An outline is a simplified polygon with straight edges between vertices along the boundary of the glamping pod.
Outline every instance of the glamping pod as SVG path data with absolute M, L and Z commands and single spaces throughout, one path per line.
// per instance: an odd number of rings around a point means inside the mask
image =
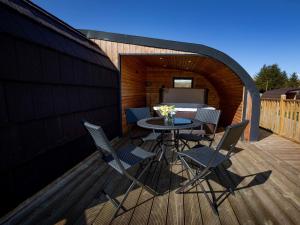
M 241 66 L 228 56 L 217 50 L 200 45 L 87 30 L 78 31 L 29 1 L 13 0 L 0 0 L 0 58 L 1 62 L 0 77 L 0 142 L 1 206 L 0 210 L 2 214 L 15 207 L 22 201 L 32 195 L 88 156 L 95 150 L 92 140 L 88 136 L 80 121 L 84 118 L 101 125 L 110 139 L 121 135 L 121 128 L 126 132 L 124 109 L 130 107 L 148 106 L 152 108 L 163 102 L 186 104 L 196 106 L 200 104 L 222 109 L 221 125 L 225 126 L 246 119 L 251 120 L 244 136 L 245 140 L 256 141 L 258 134 L 259 104 L 259 95 L 251 78 Z M 183 80 L 188 81 L 185 89 L 177 89 Z
M 174 80 L 177 78 L 184 78 L 191 81 L 191 88 L 205 90 L 204 102 L 200 102 L 212 107 L 222 110 L 220 125 L 226 126 L 232 123 L 237 123 L 247 118 L 250 122 L 244 134 L 245 140 L 252 141 L 256 141 L 258 137 L 260 105 L 260 100 L 259 93 L 252 79 L 246 71 L 235 61 L 227 55 L 215 49 L 203 45 L 179 42 L 135 36 L 88 30 L 79 30 L 83 33 L 97 44 L 108 56 L 120 71 L 121 79 L 122 124 L 123 131 L 126 131 L 126 123 L 124 110 L 129 107 L 141 107 L 146 105 L 152 108 L 154 106 L 161 103 L 163 99 L 160 95 L 161 89 L 167 89 L 175 87 Z M 194 102 L 189 98 L 188 103 Z M 196 99 L 194 103 L 199 104 Z
M 106 55 L 92 42 L 76 30 L 70 27 L 30 2 L 24 1 L 0 1 L 0 57 L 1 61 L 0 78 L 0 168 L 1 182 L 0 203 L 1 215 L 5 211 L 14 208 L 17 204 L 32 195 L 84 159 L 94 151 L 94 146 L 81 124 L 81 119 L 85 118 L 103 125 L 110 138 L 118 136 L 120 129 L 115 125 L 119 123 L 119 73 Z

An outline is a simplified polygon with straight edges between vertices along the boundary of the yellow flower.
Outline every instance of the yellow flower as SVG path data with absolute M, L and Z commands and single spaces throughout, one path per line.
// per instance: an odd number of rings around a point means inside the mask
M 173 105 L 171 106 L 165 105 L 161 106 L 160 105 L 159 111 L 161 112 L 162 116 L 166 116 L 164 117 L 168 116 L 168 114 L 174 111 L 175 111 L 175 106 Z

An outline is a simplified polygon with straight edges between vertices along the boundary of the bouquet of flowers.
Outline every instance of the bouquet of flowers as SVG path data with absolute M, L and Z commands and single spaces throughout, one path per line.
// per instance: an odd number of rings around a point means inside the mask
M 173 105 L 170 106 L 166 105 L 162 105 L 164 106 L 160 106 L 159 110 L 162 116 L 164 116 L 165 120 L 165 121 L 172 122 L 173 118 L 174 120 L 175 110 L 175 106 Z
M 175 106 L 173 105 L 171 106 L 165 105 L 162 106 L 161 107 L 160 105 L 159 110 L 162 116 L 166 117 L 170 115 L 169 114 L 173 113 L 174 111 L 175 113 Z

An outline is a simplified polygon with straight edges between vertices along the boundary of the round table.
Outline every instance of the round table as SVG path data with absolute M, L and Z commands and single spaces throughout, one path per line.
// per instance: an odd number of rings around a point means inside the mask
M 167 163 L 168 162 L 165 156 L 166 148 L 166 144 L 164 139 L 164 135 L 166 131 L 173 131 L 174 133 L 174 145 L 177 151 L 178 151 L 178 138 L 175 138 L 178 136 L 179 130 L 183 130 L 190 129 L 202 126 L 203 124 L 202 122 L 196 119 L 178 118 L 173 118 L 175 119 L 171 122 L 166 122 L 164 118 L 162 117 L 152 117 L 148 118 L 142 119 L 137 122 L 137 125 L 143 128 L 147 129 L 151 129 L 155 132 L 156 131 L 160 131 L 162 134 L 157 141 L 157 142 L 156 146 L 160 146 L 161 153 L 159 157 L 159 161 L 164 157 Z

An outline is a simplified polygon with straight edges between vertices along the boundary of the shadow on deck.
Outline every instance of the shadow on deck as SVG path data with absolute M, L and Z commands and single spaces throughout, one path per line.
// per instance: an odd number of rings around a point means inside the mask
M 100 193 L 103 187 L 119 201 L 129 185 L 129 181 L 114 172 L 102 162 L 97 153 L 95 153 L 55 182 L 47 187 L 29 200 L 20 205 L 11 215 L 10 224 L 139 224 L 226 224 L 230 225 L 239 224 L 263 224 L 267 223 L 280 224 L 297 224 L 300 217 L 300 191 L 299 170 L 262 148 L 265 144 L 258 142 L 254 144 L 239 143 L 238 150 L 228 163 L 218 170 L 217 174 L 211 174 L 208 181 L 204 183 L 205 189 L 211 193 L 218 207 L 218 215 L 214 214 L 203 194 L 196 185 L 182 195 L 174 193 L 182 183 L 187 179 L 187 175 L 179 162 L 174 151 L 169 151 L 168 158 L 171 162 L 169 166 L 163 162 L 154 164 L 150 170 L 144 175 L 143 182 L 152 188 L 165 194 L 153 196 L 139 187 L 132 190 L 124 206 L 128 209 L 112 221 L 112 215 L 115 207 Z M 117 145 L 123 145 L 127 143 L 127 139 L 122 139 Z M 233 194 L 227 192 L 229 186 L 234 190 Z M 276 138 L 272 134 L 262 140 L 266 142 L 269 137 Z M 271 147 L 276 150 L 278 144 Z M 145 148 L 150 147 L 146 143 Z M 297 156 L 299 160 L 300 150 Z

